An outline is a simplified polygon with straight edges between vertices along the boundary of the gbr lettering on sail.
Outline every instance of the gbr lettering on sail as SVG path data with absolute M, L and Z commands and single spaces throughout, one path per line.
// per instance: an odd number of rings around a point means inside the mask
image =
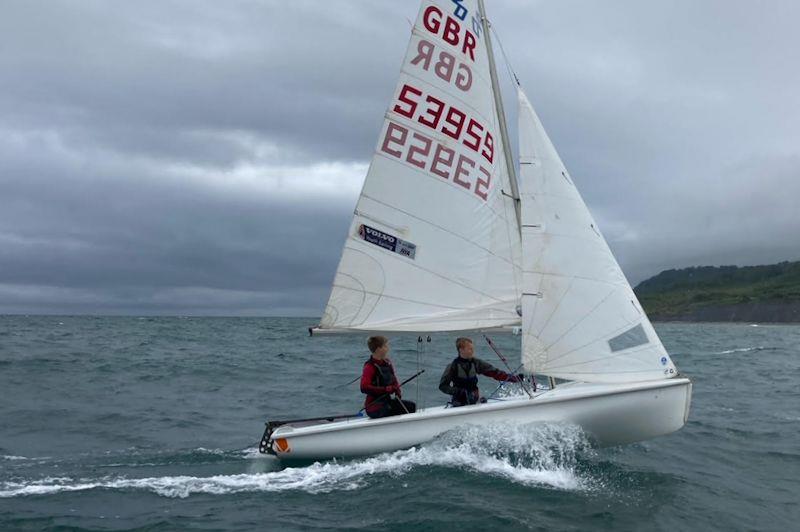
M 463 0 L 440 1 L 425 2 L 415 27 L 396 93 L 390 107 L 378 147 L 378 154 L 392 159 L 433 179 L 442 180 L 482 201 L 486 201 L 491 191 L 495 157 L 495 126 L 493 100 L 479 13 L 471 13 Z

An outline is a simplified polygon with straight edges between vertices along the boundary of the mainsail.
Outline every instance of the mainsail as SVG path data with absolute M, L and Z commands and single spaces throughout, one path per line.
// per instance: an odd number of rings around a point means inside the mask
M 676 369 L 631 288 L 576 188 L 526 96 L 519 89 L 520 191 L 522 206 L 523 277 L 522 315 L 522 360 L 529 371 L 566 379 L 593 382 L 629 382 L 675 377 Z
M 521 242 L 499 128 L 482 19 L 476 0 L 429 0 L 422 3 L 398 81 L 348 233 L 320 329 L 366 331 L 451 331 L 520 325 L 518 308 L 521 291 Z

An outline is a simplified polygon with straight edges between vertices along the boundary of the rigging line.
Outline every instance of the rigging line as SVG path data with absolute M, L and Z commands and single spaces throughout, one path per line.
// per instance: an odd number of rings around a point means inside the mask
M 522 290 L 521 274 L 522 266 L 522 246 L 519 222 L 514 212 L 516 208 L 516 202 L 519 200 L 501 190 L 501 203 L 500 208 L 504 209 L 504 217 L 499 217 L 504 223 L 504 231 L 501 231 L 506 240 L 508 247 L 511 251 L 510 256 L 510 260 L 512 271 L 512 278 L 515 294 L 520 294 Z M 513 221 L 508 212 L 509 208 L 514 216 Z M 506 170 L 506 178 L 511 179 L 510 175 Z M 486 274 L 487 278 L 491 272 L 487 270 Z M 509 198 L 511 201 L 506 201 L 505 198 Z
M 487 400 L 493 399 L 495 394 L 508 382 L 511 382 L 507 379 L 503 381 L 495 388 L 495 389 L 487 398 Z M 524 364 L 520 364 L 514 371 L 514 375 L 518 374 L 519 370 L 522 369 Z M 525 391 L 527 392 L 527 388 Z
M 516 200 L 520 199 L 519 183 L 516 164 L 511 149 L 511 144 L 509 138 L 508 127 L 502 99 L 502 93 L 499 82 L 492 44 L 490 24 L 485 12 L 484 0 L 478 0 L 478 11 L 480 15 L 489 66 L 489 71 L 492 83 L 492 90 L 495 106 L 495 114 L 498 120 L 499 131 L 503 146 L 503 153 L 506 161 L 507 171 L 510 177 L 509 182 L 512 189 L 512 194 Z M 521 205 L 519 201 L 514 201 L 514 208 L 517 225 L 517 232 L 520 233 L 521 218 Z
M 339 386 L 335 386 L 331 389 L 339 389 L 347 386 L 351 384 L 356 382 L 357 380 L 361 379 L 361 375 L 359 375 L 347 383 L 338 385 Z M 322 385 L 321 385 L 316 388 L 321 388 L 324 386 Z
M 423 349 L 422 336 L 420 335 L 418 336 L 417 347 L 416 368 L 418 373 L 420 371 L 422 350 Z M 420 380 L 416 380 L 416 404 L 420 406 Z
M 522 257 L 521 218 L 516 220 L 516 202 L 522 200 L 506 193 L 501 187 L 502 198 L 508 197 L 511 201 L 502 201 L 501 206 L 504 211 L 504 215 L 501 219 L 505 222 L 505 234 L 509 247 L 512 251 L 511 255 L 512 263 L 512 272 L 515 291 L 518 294 L 522 292 Z M 509 187 L 510 185 L 511 174 L 506 169 L 506 176 L 509 180 Z M 509 212 L 509 208 L 514 215 L 513 222 Z M 514 234 L 517 237 L 513 243 Z M 520 227 L 517 226 L 520 222 Z
M 506 67 L 511 78 L 517 86 L 520 86 L 520 82 L 518 77 L 516 74 L 506 53 L 501 40 L 498 34 L 495 30 L 493 23 L 490 27 L 500 48 Z

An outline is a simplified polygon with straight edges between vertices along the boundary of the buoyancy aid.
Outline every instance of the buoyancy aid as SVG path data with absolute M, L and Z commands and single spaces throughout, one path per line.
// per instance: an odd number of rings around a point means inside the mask
M 453 362 L 451 368 L 451 379 L 455 387 L 470 390 L 474 390 L 478 388 L 477 365 L 473 359 L 464 359 L 457 357 Z
M 451 366 L 451 380 L 456 390 L 452 397 L 452 403 L 455 405 L 472 404 L 478 403 L 479 398 L 477 365 L 473 359 L 464 359 L 458 356 L 453 362 Z
M 394 374 L 392 366 L 389 364 L 384 365 L 376 364 L 371 357 L 366 363 L 372 364 L 376 371 L 374 375 L 372 384 L 376 386 L 389 386 L 393 384 L 394 380 Z
M 378 364 L 370 357 L 365 363 L 365 365 L 369 364 L 373 366 L 374 370 L 373 376 L 371 384 L 378 387 L 387 387 L 393 384 L 395 380 L 393 369 L 391 364 Z M 367 394 L 367 398 L 365 407 L 367 411 L 373 412 L 381 408 L 390 401 L 391 397 L 387 394 Z

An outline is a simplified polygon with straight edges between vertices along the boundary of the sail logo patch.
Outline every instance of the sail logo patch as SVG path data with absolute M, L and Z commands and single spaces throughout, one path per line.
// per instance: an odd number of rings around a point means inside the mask
M 416 245 L 398 238 L 394 236 L 361 223 L 358 229 L 358 234 L 361 239 L 365 241 L 378 246 L 389 251 L 402 255 L 411 259 L 415 259 Z

